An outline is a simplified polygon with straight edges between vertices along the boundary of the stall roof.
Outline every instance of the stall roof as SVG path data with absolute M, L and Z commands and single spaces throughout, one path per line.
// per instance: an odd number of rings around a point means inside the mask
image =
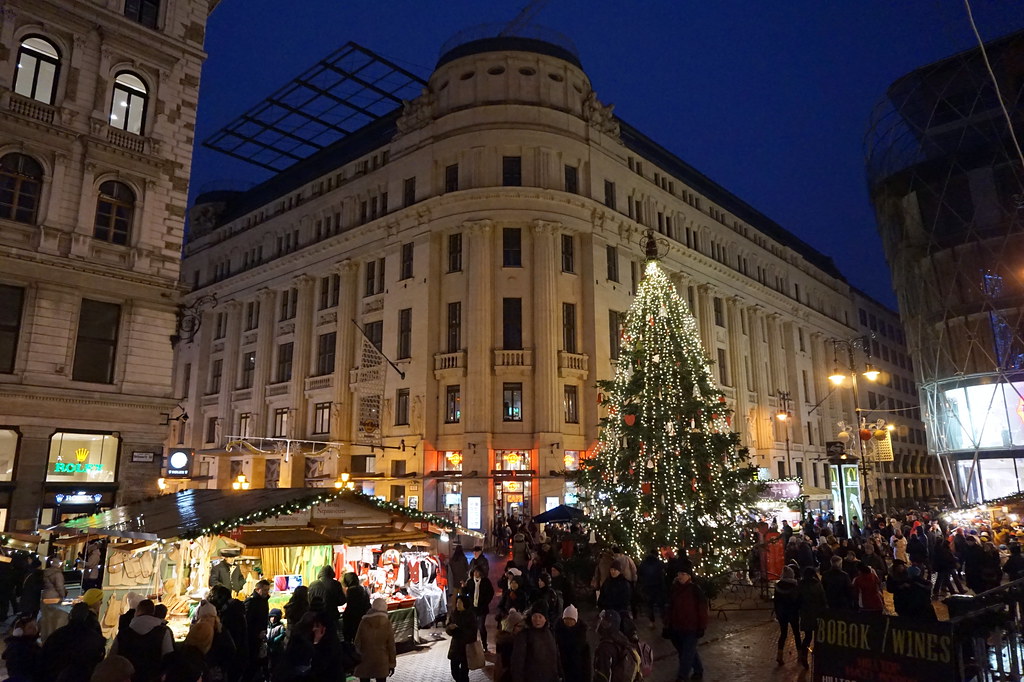
M 152 540 L 190 539 L 217 532 L 236 525 L 235 520 L 245 523 L 252 523 L 262 518 L 291 513 L 301 508 L 329 501 L 339 496 L 342 492 L 330 489 L 279 488 L 275 489 L 255 489 L 246 491 L 193 489 L 132 503 L 89 516 L 71 520 L 47 529 L 52 532 L 86 534 Z

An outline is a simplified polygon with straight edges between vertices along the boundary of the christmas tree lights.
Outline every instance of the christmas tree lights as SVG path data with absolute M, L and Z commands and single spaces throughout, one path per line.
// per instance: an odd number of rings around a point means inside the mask
M 614 380 L 599 382 L 601 405 L 608 411 L 601 423 L 601 436 L 593 456 L 582 462 L 577 476 L 583 502 L 600 533 L 639 557 L 652 548 L 686 546 L 699 576 L 718 578 L 739 564 L 750 546 L 745 528 L 758 490 L 754 470 L 731 427 L 731 412 L 714 379 L 693 316 L 656 260 L 650 260 L 621 334 L 620 354 Z

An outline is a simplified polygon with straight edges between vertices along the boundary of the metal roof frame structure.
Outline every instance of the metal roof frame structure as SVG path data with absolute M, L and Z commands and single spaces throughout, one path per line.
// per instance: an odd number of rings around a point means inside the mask
M 406 101 L 419 96 L 427 81 L 354 42 L 350 41 L 206 139 L 203 146 L 274 172 L 279 172 L 344 138 L 356 130 L 393 112 Z

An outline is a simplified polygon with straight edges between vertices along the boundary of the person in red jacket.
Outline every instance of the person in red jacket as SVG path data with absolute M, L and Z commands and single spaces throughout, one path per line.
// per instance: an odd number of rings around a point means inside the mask
M 703 677 L 703 666 L 697 651 L 698 640 L 704 636 L 708 621 L 709 606 L 703 591 L 693 581 L 691 571 L 684 568 L 678 570 L 670 588 L 668 604 L 664 617 L 665 634 L 670 638 L 678 654 L 678 669 L 677 680 L 689 680 L 692 668 L 695 680 Z

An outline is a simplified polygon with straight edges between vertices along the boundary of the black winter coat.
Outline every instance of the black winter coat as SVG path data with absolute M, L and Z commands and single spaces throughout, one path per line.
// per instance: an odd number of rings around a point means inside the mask
M 466 645 L 476 641 L 478 630 L 478 621 L 474 611 L 468 608 L 461 611 L 456 610 L 452 612 L 446 630 L 451 637 L 448 655 L 449 660 L 463 661 L 467 660 Z
M 600 596 L 598 600 L 598 606 L 602 609 L 607 609 L 619 612 L 628 611 L 631 609 L 631 602 L 632 598 L 631 587 L 629 583 L 622 574 L 616 577 L 610 577 L 604 581 L 600 589 Z
M 65 680 L 72 681 L 88 682 L 95 667 L 105 656 L 106 640 L 101 633 L 98 623 L 76 620 L 55 630 L 46 640 L 42 648 L 42 675 L 40 679 L 57 680 L 62 671 L 67 670 Z
M 822 573 L 821 581 L 829 608 L 835 610 L 846 610 L 854 608 L 852 581 L 847 573 L 841 569 L 831 568 Z
M 774 601 L 774 608 L 777 620 L 781 623 L 795 622 L 799 622 L 799 611 L 800 603 L 799 599 L 798 586 L 795 580 L 789 579 L 783 579 L 778 581 L 775 588 Z
M 479 595 L 475 609 L 478 614 L 485 614 L 489 612 L 489 607 L 494 595 L 494 588 L 490 580 L 485 576 L 481 578 L 479 590 Z M 462 593 L 466 601 L 467 607 L 473 606 L 476 589 L 476 583 L 472 576 L 466 582 Z
M 370 598 L 365 588 L 360 585 L 350 586 L 346 592 L 346 603 L 345 610 L 342 615 L 342 630 L 345 641 L 354 642 L 361 618 L 370 611 Z
M 592 662 L 591 651 L 587 636 L 587 625 L 579 620 L 574 627 L 567 627 L 563 621 L 558 620 L 554 628 L 554 632 L 562 668 L 564 679 L 579 682 L 590 682 L 592 674 Z

